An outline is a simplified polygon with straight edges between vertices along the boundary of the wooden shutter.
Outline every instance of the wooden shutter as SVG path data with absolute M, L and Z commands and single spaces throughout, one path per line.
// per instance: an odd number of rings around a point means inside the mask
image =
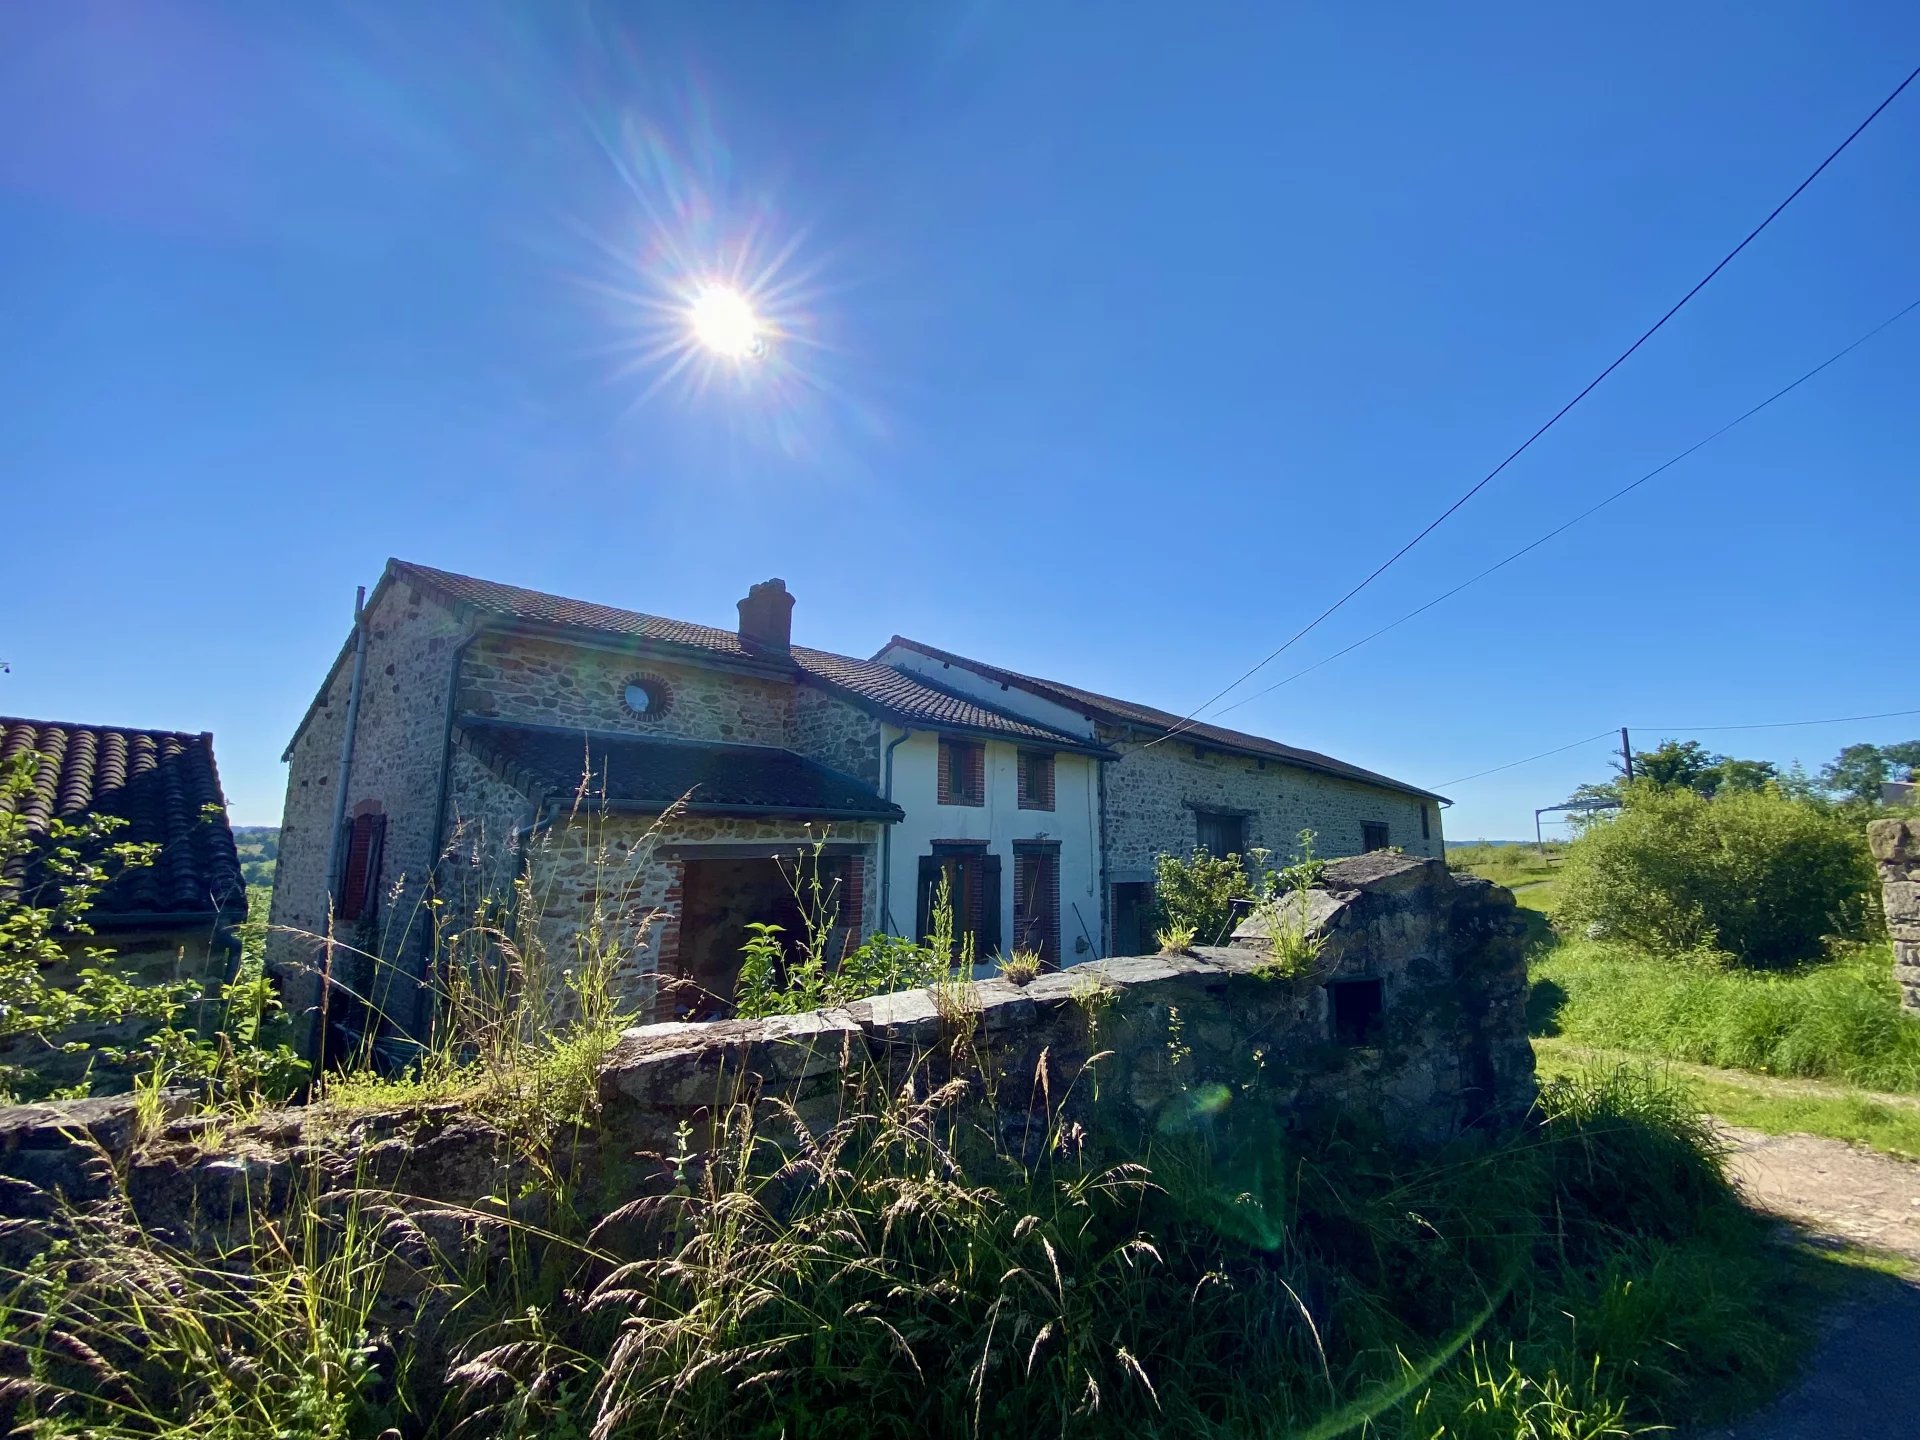
M 335 915 L 340 920 L 357 921 L 373 913 L 377 889 L 386 818 L 382 813 L 356 815 L 351 821 L 339 884 Z
M 922 855 L 918 861 L 918 873 L 916 923 L 913 938 L 916 944 L 924 944 L 931 931 L 931 908 L 941 873 L 938 861 L 933 855 Z

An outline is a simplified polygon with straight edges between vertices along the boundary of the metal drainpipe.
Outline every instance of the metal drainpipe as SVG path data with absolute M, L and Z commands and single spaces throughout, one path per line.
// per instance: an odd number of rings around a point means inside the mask
M 351 677 L 342 745 L 336 771 L 336 793 L 325 884 L 328 898 L 328 943 L 331 948 L 331 914 L 334 891 L 340 879 L 340 855 L 359 704 L 363 688 L 366 648 L 366 638 L 364 614 L 366 587 L 357 588 L 354 610 L 354 633 L 355 655 Z M 318 1063 L 323 1059 L 323 1017 L 329 1012 L 331 996 L 326 991 L 332 982 L 331 955 L 322 973 L 322 992 L 314 1009 L 309 1030 L 306 1054 Z
M 890 910 L 891 858 L 891 837 L 894 824 L 888 823 L 883 827 L 881 844 L 882 852 L 880 903 L 882 928 L 888 933 L 896 933 Z M 903 729 L 901 735 L 886 745 L 884 751 L 884 799 L 891 803 L 893 796 L 894 751 L 914 734 L 910 729 Z

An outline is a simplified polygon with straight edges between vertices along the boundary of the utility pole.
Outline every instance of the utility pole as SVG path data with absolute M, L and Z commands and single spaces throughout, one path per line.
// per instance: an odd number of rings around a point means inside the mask
M 1630 782 L 1634 777 L 1633 761 L 1628 732 L 1628 728 L 1624 726 L 1620 729 L 1621 752 L 1625 779 Z

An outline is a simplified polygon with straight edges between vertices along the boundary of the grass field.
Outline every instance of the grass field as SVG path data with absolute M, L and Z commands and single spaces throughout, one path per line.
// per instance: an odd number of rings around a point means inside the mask
M 1555 846 L 1544 857 L 1531 846 L 1466 847 L 1448 852 L 1449 864 L 1509 886 L 1527 918 L 1534 947 L 1530 1017 L 1542 1077 L 1573 1074 L 1592 1064 L 1652 1063 L 1703 1108 L 1732 1124 L 1775 1134 L 1802 1132 L 1858 1143 L 1901 1157 L 1920 1159 L 1920 1021 L 1899 1013 L 1886 945 L 1838 947 L 1831 962 L 1784 973 L 1747 973 L 1657 958 L 1556 934 L 1551 923 L 1561 895 Z

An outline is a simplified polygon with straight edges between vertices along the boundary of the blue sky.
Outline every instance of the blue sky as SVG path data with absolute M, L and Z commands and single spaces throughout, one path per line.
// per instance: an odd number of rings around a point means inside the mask
M 0 628 L 0 714 L 214 731 L 236 820 L 278 820 L 284 744 L 388 554 L 714 624 L 755 579 L 787 579 L 800 641 L 863 655 L 897 633 L 1185 712 L 1268 652 L 1483 474 L 1706 271 L 1920 60 L 1920 9 L 1908 4 L 1021 6 L 183 4 L 7 6 L 0 38 L 0 462 L 13 582 Z M 1626 722 L 1648 743 L 1678 728 L 1920 708 L 1910 655 L 1920 313 L 1772 409 L 1557 542 L 1381 640 L 1219 718 L 1431 786 Z M 1912 90 L 1662 334 L 1426 544 L 1264 674 L 1257 690 L 1422 602 L 1731 418 L 1920 294 L 1920 85 Z M 756 276 L 784 336 L 764 364 L 707 375 L 655 355 L 677 286 L 702 272 Z M 1454 789 L 1450 836 L 1510 836 L 1606 762 L 1603 742 Z M 1846 742 L 1920 734 L 1914 720 L 1699 736 L 1720 749 L 1816 765 Z

